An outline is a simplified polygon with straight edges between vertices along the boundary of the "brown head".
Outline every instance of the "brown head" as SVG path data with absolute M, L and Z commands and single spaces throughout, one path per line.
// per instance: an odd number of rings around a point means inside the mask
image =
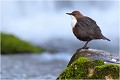
M 84 16 L 78 11 L 74 11 L 71 13 L 66 13 L 66 14 L 74 16 L 77 20 L 78 19 Z

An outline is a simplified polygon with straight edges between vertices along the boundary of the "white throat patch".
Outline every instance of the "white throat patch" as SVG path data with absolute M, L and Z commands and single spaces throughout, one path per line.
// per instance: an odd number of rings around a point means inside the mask
M 77 21 L 75 17 L 71 15 L 72 20 L 71 24 L 72 28 L 74 28 L 77 22 Z

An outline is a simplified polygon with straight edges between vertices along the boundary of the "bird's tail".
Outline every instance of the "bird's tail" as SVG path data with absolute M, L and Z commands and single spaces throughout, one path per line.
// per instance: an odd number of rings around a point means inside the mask
M 104 36 L 101 38 L 109 41 L 111 40 L 109 39 Z

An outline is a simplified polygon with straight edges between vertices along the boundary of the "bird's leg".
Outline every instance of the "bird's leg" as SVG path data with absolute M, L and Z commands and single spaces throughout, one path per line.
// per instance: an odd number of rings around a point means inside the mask
M 87 45 L 89 41 L 88 40 L 82 48 L 83 49 L 88 49 L 90 47 L 87 47 Z
M 83 47 L 78 49 L 77 50 L 78 53 L 81 49 L 88 49 L 90 47 L 87 47 L 87 45 L 89 41 L 87 41 Z

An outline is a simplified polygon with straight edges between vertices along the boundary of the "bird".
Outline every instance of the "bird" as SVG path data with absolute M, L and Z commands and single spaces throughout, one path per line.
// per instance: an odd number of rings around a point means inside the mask
M 82 41 L 86 42 L 82 48 L 77 49 L 77 51 L 80 51 L 82 49 L 87 49 L 90 47 L 87 47 L 88 43 L 93 40 L 100 39 L 106 40 L 109 41 L 111 40 L 107 38 L 102 34 L 100 27 L 97 25 L 96 21 L 91 18 L 87 16 L 84 16 L 83 14 L 76 10 L 76 11 L 71 12 L 73 13 L 65 13 L 71 16 L 72 20 L 71 24 L 73 33 L 76 37 L 78 39 L 81 41 Z

